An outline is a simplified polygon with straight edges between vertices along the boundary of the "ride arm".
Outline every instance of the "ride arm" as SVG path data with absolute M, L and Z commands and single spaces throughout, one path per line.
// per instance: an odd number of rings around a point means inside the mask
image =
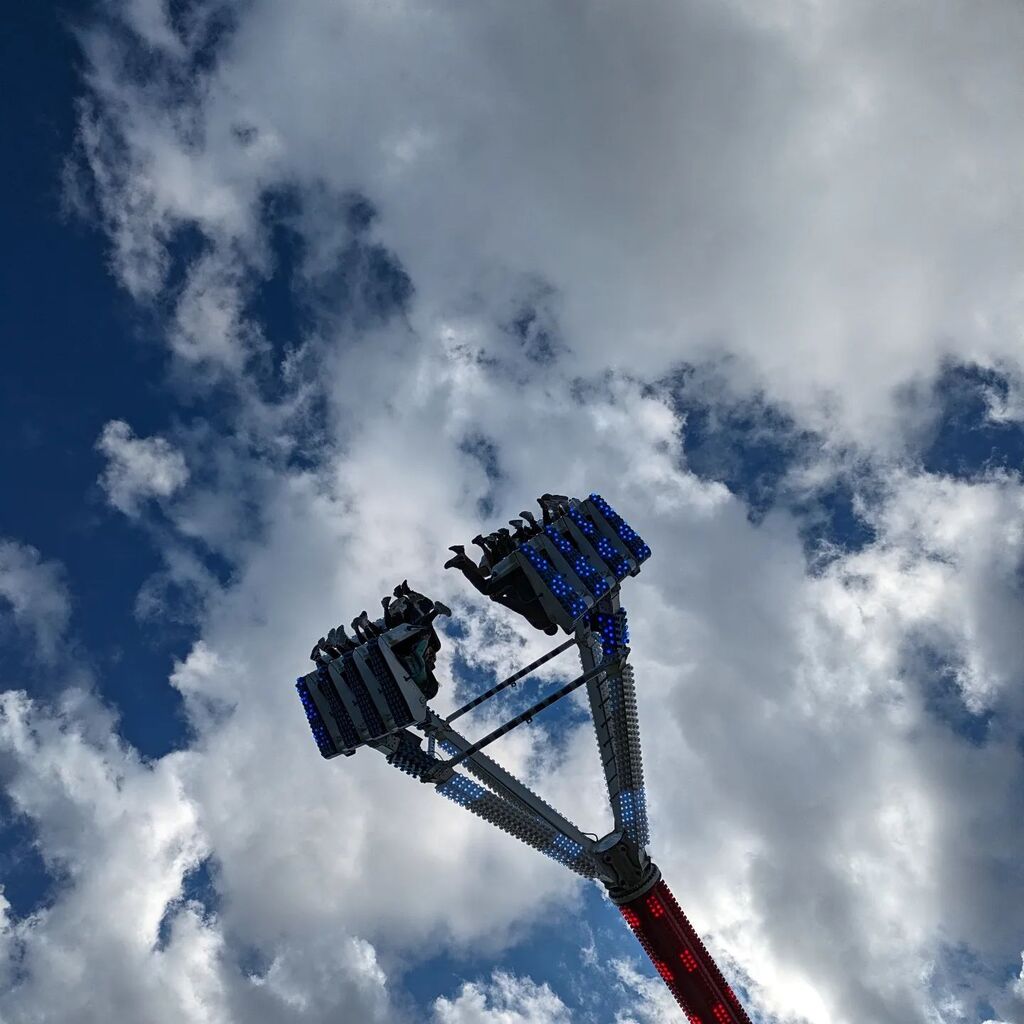
M 617 592 L 613 592 L 599 602 L 576 630 L 582 668 L 586 671 L 597 665 L 607 665 L 608 670 L 604 675 L 590 681 L 586 687 L 615 828 L 640 849 L 650 842 L 633 670 L 627 660 L 629 652 L 625 609 L 621 607 Z
M 590 851 L 592 844 L 585 835 L 495 762 L 478 752 L 465 765 L 479 782 L 446 767 L 443 762 L 422 749 L 420 738 L 408 730 L 402 730 L 373 745 L 386 756 L 389 763 L 422 782 L 432 784 L 437 792 L 585 878 L 593 878 L 598 873 Z M 470 743 L 431 711 L 428 727 L 443 749 L 453 754 Z
M 620 912 L 638 939 L 657 970 L 672 992 L 691 1024 L 751 1024 L 749 1017 L 664 881 L 660 880 L 642 895 L 619 906 Z

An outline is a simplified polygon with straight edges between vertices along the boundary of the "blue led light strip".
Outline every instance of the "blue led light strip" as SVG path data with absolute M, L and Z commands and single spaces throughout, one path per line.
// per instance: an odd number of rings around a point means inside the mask
M 305 713 L 315 740 L 322 756 L 326 758 L 333 756 L 338 752 L 315 703 L 304 678 L 299 678 L 296 683 L 296 689 L 302 702 Z
M 601 637 L 602 645 L 602 650 L 605 660 L 618 659 L 629 644 L 629 635 L 625 609 L 621 608 L 613 614 L 602 612 L 591 612 L 589 619 L 590 629 Z
M 615 511 L 598 493 L 591 493 L 589 498 L 616 532 L 619 537 L 635 557 L 639 563 L 650 557 L 651 551 L 641 538 Z
M 552 593 L 574 620 L 585 614 L 587 608 L 586 604 L 576 591 L 554 567 L 548 559 L 529 542 L 524 542 L 519 549 L 525 556 Z
M 596 597 L 603 596 L 609 589 L 607 582 L 586 556 L 581 553 L 570 540 L 552 525 L 547 525 L 544 530 L 545 535 L 549 538 L 590 591 Z
M 466 776 L 455 774 L 452 778 L 436 787 L 439 793 L 468 810 L 476 814 L 536 849 L 547 856 L 586 877 L 594 877 L 594 867 L 581 845 L 542 821 L 496 795 Z
M 487 789 L 465 776 L 455 773 L 451 779 L 437 786 L 437 791 L 449 799 L 470 810 L 472 804 L 486 795 Z
M 568 515 L 584 534 L 602 559 L 618 579 L 624 578 L 629 572 L 629 564 L 621 555 L 618 549 L 603 535 L 599 533 L 590 518 L 576 508 L 572 508 Z
M 623 827 L 628 836 L 641 846 L 646 846 L 649 842 L 649 832 L 645 791 L 642 787 L 637 789 L 623 790 L 618 795 L 617 802 Z

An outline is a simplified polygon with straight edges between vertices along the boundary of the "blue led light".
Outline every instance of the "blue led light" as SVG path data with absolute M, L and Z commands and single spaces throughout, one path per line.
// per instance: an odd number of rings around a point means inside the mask
M 615 511 L 599 494 L 591 493 L 589 497 L 631 552 L 636 558 L 638 563 L 645 561 L 651 555 L 651 551 L 641 538 Z
M 313 735 L 322 756 L 329 757 L 337 753 L 337 749 L 325 726 L 321 716 L 312 698 L 304 678 L 299 678 L 295 684 Z
M 626 834 L 640 845 L 645 846 L 649 841 L 645 789 L 643 787 L 633 790 L 623 790 L 618 794 L 617 801 L 620 819 Z
M 597 536 L 595 544 L 596 550 L 618 579 L 625 577 L 629 572 L 628 562 L 622 558 L 618 551 L 610 541 L 604 536 Z
M 586 557 L 559 531 L 552 525 L 548 525 L 544 531 L 547 537 L 553 542 L 560 552 L 572 566 L 576 574 L 595 596 L 601 596 L 608 591 L 608 585 L 603 577 Z
M 472 805 L 488 794 L 486 789 L 464 775 L 454 774 L 452 778 L 436 787 L 438 792 L 466 809 L 472 809 Z M 584 853 L 583 846 L 561 833 L 556 833 L 551 837 L 550 844 L 542 851 L 551 858 L 564 865 L 577 868 Z M 450 755 L 457 753 L 456 747 L 444 741 L 439 741 L 438 745 Z
M 629 573 L 629 566 L 609 540 L 598 532 L 591 520 L 577 509 L 573 507 L 570 511 L 569 516 L 594 546 L 603 560 L 613 572 L 617 578 L 621 579 Z M 606 583 L 600 592 L 604 593 L 607 589 Z
M 438 792 L 464 808 L 468 808 L 486 794 L 486 789 L 464 776 L 455 773 L 452 778 L 436 787 Z
M 592 631 L 597 633 L 601 638 L 603 655 L 607 659 L 616 659 L 626 652 L 629 641 L 629 635 L 625 609 L 620 608 L 616 613 L 611 614 L 600 612 L 592 612 L 589 618 L 589 624 Z
M 548 559 L 529 542 L 524 542 L 520 549 L 541 578 L 562 605 L 575 620 L 587 611 L 586 603 L 561 574 L 557 572 Z
M 583 851 L 582 846 L 561 833 L 556 833 L 549 847 L 543 851 L 549 857 L 565 865 L 572 865 L 579 859 Z
M 569 514 L 570 517 L 574 522 L 589 539 L 597 535 L 593 523 L 575 508 L 571 508 Z

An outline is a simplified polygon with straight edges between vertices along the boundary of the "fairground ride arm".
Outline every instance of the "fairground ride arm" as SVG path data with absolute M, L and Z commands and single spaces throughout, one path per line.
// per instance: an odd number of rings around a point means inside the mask
M 750 1019 L 664 881 L 660 879 L 655 885 L 636 899 L 618 906 L 621 913 L 692 1024 L 750 1024 Z

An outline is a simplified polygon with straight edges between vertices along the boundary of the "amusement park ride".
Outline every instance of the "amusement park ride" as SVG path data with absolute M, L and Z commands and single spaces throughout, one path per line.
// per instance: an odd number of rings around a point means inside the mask
M 562 630 L 570 639 L 442 719 L 427 705 L 439 690 L 433 671 L 440 642 L 433 621 L 451 610 L 401 584 L 383 602 L 383 618 L 371 621 L 364 610 L 352 623 L 353 638 L 340 625 L 319 640 L 311 653 L 316 668 L 295 684 L 321 754 L 329 759 L 367 745 L 381 752 L 394 766 L 586 878 L 599 880 L 625 919 L 692 1024 L 750 1024 L 748 1016 L 668 888 L 646 850 L 649 837 L 626 613 L 618 598 L 623 579 L 637 575 L 651 550 L 598 493 L 584 500 L 547 494 L 540 497 L 541 521 L 527 511 L 493 534 L 473 538 L 484 554 L 477 564 L 457 545 L 445 567 L 459 568 L 476 589 L 551 636 Z M 483 748 L 563 697 L 585 685 L 614 821 L 611 833 L 593 840 L 488 756 Z M 583 673 L 474 743 L 453 728 L 452 722 L 574 645 L 578 650 Z M 411 726 L 427 736 L 427 749 Z

